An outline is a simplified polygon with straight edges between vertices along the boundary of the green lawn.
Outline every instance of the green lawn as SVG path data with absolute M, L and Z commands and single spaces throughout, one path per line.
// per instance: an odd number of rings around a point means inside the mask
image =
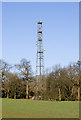
M 17 99 L 19 100 L 9 99 L 3 99 L 2 102 L 2 114 L 3 118 L 79 118 L 79 103 L 77 102 L 62 102 L 46 101 L 42 101 L 28 100 L 24 99 L 24 100 Z

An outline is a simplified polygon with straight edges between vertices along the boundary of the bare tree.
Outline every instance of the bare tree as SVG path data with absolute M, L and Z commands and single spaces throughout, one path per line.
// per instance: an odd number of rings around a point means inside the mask
M 31 76 L 31 68 L 30 61 L 25 60 L 27 59 L 22 59 L 20 62 L 20 64 L 15 65 L 18 70 L 20 71 L 20 75 L 24 78 L 25 78 L 26 82 L 26 97 L 28 100 L 29 96 L 29 80 Z
M 9 87 L 9 82 L 7 78 L 7 76 L 9 72 L 12 67 L 11 65 L 10 65 L 6 62 L 2 60 L 0 60 L 1 65 L 0 68 L 0 74 L 2 75 L 1 79 L 2 78 L 1 82 L 2 80 L 2 83 L 5 83 L 6 89 L 5 89 L 7 96 L 8 99 Z

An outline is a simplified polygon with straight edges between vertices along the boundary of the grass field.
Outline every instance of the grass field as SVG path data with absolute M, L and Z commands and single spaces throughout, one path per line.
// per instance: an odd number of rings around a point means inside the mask
M 2 117 L 5 118 L 79 118 L 79 103 L 77 102 L 62 102 L 46 101 L 42 101 L 28 100 L 24 99 L 24 100 L 17 99 L 19 100 L 9 99 L 3 99 L 2 102 Z

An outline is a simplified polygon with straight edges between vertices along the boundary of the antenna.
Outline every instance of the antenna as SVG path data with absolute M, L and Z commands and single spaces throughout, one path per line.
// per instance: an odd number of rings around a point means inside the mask
M 42 32 L 42 21 L 40 21 L 37 23 L 38 29 L 37 33 L 38 37 L 38 38 L 36 42 L 37 47 L 36 60 L 36 73 L 37 83 L 41 81 L 42 79 L 43 74 L 44 76 L 44 53 L 45 49 L 43 49 L 43 45 Z

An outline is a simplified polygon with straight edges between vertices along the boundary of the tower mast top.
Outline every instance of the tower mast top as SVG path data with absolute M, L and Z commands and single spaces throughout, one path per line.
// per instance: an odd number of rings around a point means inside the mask
M 39 21 L 38 24 L 42 24 L 42 21 Z

